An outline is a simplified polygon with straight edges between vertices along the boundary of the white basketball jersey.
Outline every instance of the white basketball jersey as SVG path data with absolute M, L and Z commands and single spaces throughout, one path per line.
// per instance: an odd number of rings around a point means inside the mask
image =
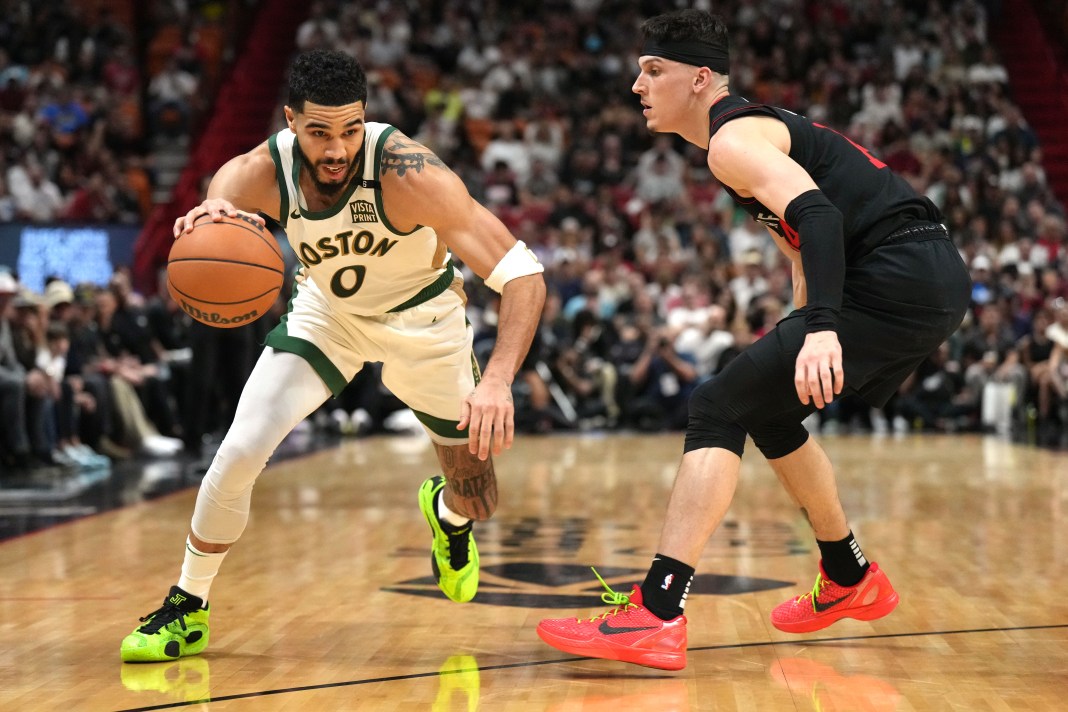
M 299 171 L 305 170 L 293 132 L 287 128 L 270 137 L 268 143 L 276 168 L 276 176 L 281 196 L 280 219 L 290 244 L 310 281 L 332 306 L 340 311 L 365 316 L 373 316 L 410 308 L 439 294 L 451 284 L 455 276 L 447 250 L 431 227 L 420 226 L 408 233 L 396 231 L 390 224 L 384 212 L 379 179 L 383 147 L 396 128 L 386 123 L 365 123 L 362 175 L 357 177 L 332 207 L 321 211 L 308 211 L 299 187 Z

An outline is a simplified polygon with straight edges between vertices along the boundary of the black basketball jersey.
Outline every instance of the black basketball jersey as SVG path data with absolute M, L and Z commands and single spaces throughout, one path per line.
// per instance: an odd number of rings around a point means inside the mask
M 740 97 L 728 95 L 710 108 L 711 137 L 728 121 L 740 117 L 757 115 L 775 117 L 787 125 L 791 140 L 790 157 L 807 171 L 823 194 L 842 214 L 846 251 L 849 256 L 863 255 L 897 230 L 914 225 L 942 221 L 941 213 L 929 199 L 916 193 L 905 181 L 866 149 L 834 130 L 784 109 L 750 102 Z M 754 198 L 740 198 L 730 187 L 724 186 L 733 199 L 755 219 L 783 237 L 795 250 L 800 248 L 797 231 Z

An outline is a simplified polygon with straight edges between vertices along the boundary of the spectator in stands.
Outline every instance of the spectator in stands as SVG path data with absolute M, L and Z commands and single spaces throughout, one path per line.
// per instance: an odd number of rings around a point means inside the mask
M 992 262 L 986 255 L 980 254 L 971 261 L 971 268 L 973 281 L 972 296 L 973 309 L 983 306 L 993 301 L 998 296 L 998 290 L 994 280 Z
M 54 145 L 65 151 L 70 151 L 88 126 L 90 122 L 90 118 L 82 104 L 76 100 L 72 91 L 68 85 L 64 85 L 59 88 L 54 98 L 45 101 L 40 110 L 39 119 L 49 128 Z
M 695 364 L 698 381 L 715 374 L 719 367 L 719 360 L 726 350 L 735 345 L 735 337 L 727 327 L 727 311 L 722 305 L 712 304 L 707 309 L 703 323 L 693 324 L 683 329 L 678 335 L 675 342 L 675 349 L 682 356 Z
M 564 151 L 565 141 L 565 130 L 559 121 L 553 116 L 546 114 L 535 118 L 527 123 L 523 131 L 523 140 L 527 147 L 531 162 L 540 161 L 549 171 L 555 171 L 560 165 Z
M 603 418 L 613 420 L 619 416 L 618 406 L 615 399 L 616 373 L 614 366 L 606 359 L 610 339 L 604 324 L 593 311 L 587 309 L 576 313 L 572 323 L 572 334 L 569 342 L 562 344 L 557 356 L 554 369 L 564 390 L 578 413 L 579 419 L 594 423 Z
M 39 462 L 49 465 L 57 464 L 53 454 L 57 448 L 56 435 L 56 403 L 61 395 L 60 383 L 64 366 L 53 358 L 47 343 L 47 312 L 43 298 L 24 287 L 14 302 L 15 314 L 12 324 L 15 352 L 26 375 L 28 387 L 31 381 L 42 383 L 40 388 L 27 388 L 26 401 L 26 420 L 32 454 Z
M 895 432 L 906 432 L 911 429 L 934 430 L 944 430 L 961 415 L 967 416 L 974 409 L 974 404 L 965 404 L 959 399 L 963 386 L 963 379 L 956 363 L 951 361 L 949 345 L 944 343 L 937 351 L 929 356 L 903 383 L 893 404 L 895 414 L 893 422 Z
M 978 327 L 964 344 L 964 356 L 975 362 L 982 359 L 989 354 L 993 352 L 996 363 L 1002 363 L 1010 351 L 1014 348 L 1015 340 L 1010 326 L 1005 322 L 1001 303 L 992 303 L 980 311 Z
M 167 136 L 178 137 L 186 135 L 190 127 L 189 122 L 192 109 L 192 104 L 198 88 L 198 81 L 196 77 L 180 67 L 176 57 L 170 57 L 162 71 L 152 78 L 148 86 L 149 112 L 157 131 Z
M 116 220 L 118 216 L 118 208 L 112 200 L 106 183 L 102 174 L 98 172 L 92 174 L 81 187 L 75 190 L 70 199 L 60 214 L 55 217 L 74 222 L 107 222 Z
M 487 207 L 500 216 L 507 215 L 507 208 L 518 206 L 520 202 L 520 197 L 516 174 L 505 160 L 499 159 L 494 164 L 491 170 L 487 171 L 483 185 L 483 198 Z
M 774 246 L 766 229 L 754 220 L 747 216 L 733 227 L 728 234 L 727 239 L 729 257 L 736 265 L 743 266 L 752 260 L 752 253 L 764 254 Z
M 518 184 L 524 183 L 529 176 L 531 160 L 530 149 L 518 136 L 517 129 L 513 121 L 507 120 L 497 122 L 494 137 L 487 145 L 483 151 L 480 161 L 484 171 L 490 173 L 497 169 L 497 162 L 503 162 L 514 175 Z
M 0 271 L 0 419 L 5 424 L 0 430 L 0 455 L 3 459 L 3 471 L 23 470 L 34 464 L 31 449 L 25 406 L 27 396 L 40 397 L 46 395 L 47 385 L 44 375 L 34 372 L 28 373 L 18 359 L 15 344 L 15 331 L 13 319 L 13 304 L 18 292 L 18 283 L 9 272 Z
M 168 392 L 151 346 L 151 342 L 143 315 L 134 312 L 117 286 L 99 289 L 95 294 L 96 322 L 102 353 L 97 369 L 110 377 L 111 391 L 119 414 L 123 435 L 120 445 L 142 450 L 151 455 L 175 455 L 182 447 L 181 441 L 171 437 L 175 432 L 176 421 L 168 396 Z M 146 416 L 146 411 L 152 415 L 152 419 Z
M 625 403 L 627 416 L 637 427 L 647 430 L 680 429 L 686 426 L 687 414 L 686 404 L 698 380 L 698 372 L 690 355 L 677 352 L 674 346 L 671 331 L 665 327 L 645 331 L 644 347 L 627 370 L 627 378 L 633 397 Z
M 131 48 L 124 42 L 113 47 L 103 65 L 102 74 L 104 85 L 117 99 L 134 96 L 140 91 L 141 83 L 141 73 L 132 55 Z
M 970 65 L 967 71 L 967 80 L 973 84 L 1007 84 L 1009 80 L 1008 74 L 1004 66 L 997 60 L 996 52 L 992 46 L 982 47 L 980 61 Z
M 1035 248 L 1039 253 L 1042 264 L 1051 265 L 1062 263 L 1068 256 L 1065 246 L 1065 221 L 1060 217 L 1053 214 L 1046 214 L 1042 219 L 1038 227 L 1036 235 Z
M 680 200 L 684 192 L 683 177 L 685 162 L 681 154 L 673 149 L 671 136 L 656 136 L 652 148 L 642 154 L 634 170 L 636 190 L 637 195 L 649 204 Z
M 1063 446 L 1068 435 L 1068 302 L 1061 296 L 1053 301 L 1051 306 L 1055 321 L 1047 329 L 1047 336 L 1053 344 L 1049 361 L 1049 369 L 1051 393 L 1055 398 L 1051 405 L 1051 413 L 1055 415 L 1054 421 L 1057 425 L 1057 436 L 1050 439 L 1050 445 Z
M 641 211 L 639 226 L 632 238 L 633 246 L 638 267 L 648 273 L 652 271 L 659 260 L 663 259 L 673 263 L 680 259 L 682 252 L 680 236 L 671 218 L 670 205 L 659 203 L 649 205 Z
M 765 276 L 764 260 L 763 253 L 755 249 L 750 249 L 744 255 L 741 262 L 742 266 L 742 272 L 729 281 L 729 287 L 739 309 L 744 312 L 748 310 L 750 304 L 754 299 L 768 293 L 768 281 Z
M 1035 416 L 1040 425 L 1050 418 L 1053 393 L 1050 366 L 1050 359 L 1053 349 L 1053 343 L 1047 331 L 1052 324 L 1052 316 L 1049 310 L 1043 306 L 1036 311 L 1029 332 L 1023 335 L 1016 344 L 1020 362 L 1027 371 L 1029 378 L 1029 388 L 1027 393 L 1021 394 L 1022 400 L 1035 405 Z
M 57 186 L 45 175 L 43 167 L 32 157 L 12 166 L 7 173 L 8 186 L 15 204 L 18 218 L 32 222 L 48 222 L 57 219 L 63 206 L 63 198 Z
M 310 16 L 297 28 L 296 41 L 297 48 L 303 51 L 319 48 L 331 48 L 337 43 L 340 37 L 340 26 L 337 21 L 328 16 L 326 3 L 322 2 L 314 2 L 311 6 Z

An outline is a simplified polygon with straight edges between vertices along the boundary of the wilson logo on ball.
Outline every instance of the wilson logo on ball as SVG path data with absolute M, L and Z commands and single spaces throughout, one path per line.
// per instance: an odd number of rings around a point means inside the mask
M 168 259 L 168 291 L 185 312 L 198 321 L 213 327 L 230 328 L 250 323 L 269 311 L 276 302 L 283 283 L 285 266 L 281 251 L 274 236 L 250 216 L 239 215 L 214 221 L 205 216 L 198 219 L 192 231 L 175 240 Z
M 192 317 L 197 320 L 207 324 L 218 325 L 222 326 L 232 324 L 238 324 L 253 321 L 261 315 L 255 309 L 247 314 L 225 317 L 216 312 L 205 312 L 193 305 L 183 299 L 178 301 L 183 310 Z

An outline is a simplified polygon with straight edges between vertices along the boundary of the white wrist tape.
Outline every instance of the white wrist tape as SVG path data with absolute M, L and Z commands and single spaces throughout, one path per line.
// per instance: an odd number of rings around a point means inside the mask
M 506 254 L 495 267 L 485 282 L 488 287 L 497 293 L 501 293 L 505 284 L 514 279 L 544 272 L 544 268 L 532 251 L 528 249 L 523 241 L 518 241 Z

